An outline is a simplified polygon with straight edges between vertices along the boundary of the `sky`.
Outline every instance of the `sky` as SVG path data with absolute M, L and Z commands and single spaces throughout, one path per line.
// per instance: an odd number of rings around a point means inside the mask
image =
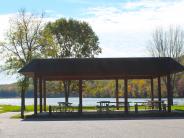
M 160 27 L 167 28 L 170 26 L 179 26 L 184 28 L 184 0 L 4 0 L 0 1 L 0 41 L 5 41 L 6 32 L 8 28 L 9 24 L 9 19 L 17 13 L 17 11 L 23 8 L 28 12 L 37 13 L 45 12 L 47 19 L 51 21 L 62 17 L 69 18 L 73 18 L 79 20 L 88 22 L 99 38 L 100 46 L 102 49 L 102 53 L 97 57 L 141 57 L 150 56 L 148 52 L 147 53 L 147 48 L 151 39 L 152 33 L 156 28 Z M 4 72 L 0 74 L 0 84 L 4 84 L 11 83 L 16 81 L 16 76 L 7 76 Z M 4 62 L 0 61 L 0 66 Z

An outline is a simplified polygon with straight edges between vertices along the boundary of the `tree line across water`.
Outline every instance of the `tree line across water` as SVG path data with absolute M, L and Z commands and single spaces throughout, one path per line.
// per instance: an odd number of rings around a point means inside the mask
M 91 81 L 92 80 L 88 81 L 84 81 L 83 88 L 83 97 L 87 97 L 100 98 L 98 97 L 104 98 L 108 98 L 115 97 L 115 80 L 100 80 L 102 81 L 97 80 Z M 129 97 L 136 98 L 147 98 L 151 97 L 150 86 L 150 80 L 129 80 L 128 87 L 128 93 Z M 54 98 L 60 97 L 64 97 L 65 96 L 64 92 L 63 83 L 59 82 L 47 82 L 47 90 L 46 88 L 47 93 L 47 97 Z M 16 84 L 10 84 L 6 85 L 0 85 L 0 98 L 16 98 L 20 97 L 20 93 L 18 88 Z M 184 79 L 178 79 L 176 85 L 177 85 L 174 91 L 174 97 L 184 97 Z M 78 97 L 78 89 L 77 82 L 75 83 L 76 82 L 72 83 L 71 89 L 69 97 Z M 124 97 L 124 88 L 123 84 L 124 84 L 123 80 L 119 80 L 119 97 Z M 25 96 L 29 98 L 33 98 L 33 85 L 31 84 L 26 92 Z M 164 82 L 162 82 L 162 97 L 166 97 L 167 93 L 166 88 Z M 155 78 L 154 83 L 154 97 L 157 97 L 157 81 Z

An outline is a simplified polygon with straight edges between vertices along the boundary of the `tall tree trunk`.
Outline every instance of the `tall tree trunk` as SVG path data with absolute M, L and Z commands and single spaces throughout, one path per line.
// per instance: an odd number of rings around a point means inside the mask
M 71 82 L 67 80 L 65 80 L 64 82 L 63 80 L 64 88 L 65 98 L 65 102 L 66 102 L 70 101 L 67 99 L 69 99 L 70 87 Z
M 171 101 L 171 105 L 173 105 L 173 102 L 174 90 L 176 86 L 175 82 L 176 84 L 176 74 L 172 74 L 174 75 L 171 75 L 171 98 L 172 96 Z M 165 77 L 163 77 L 163 81 L 164 81 L 166 88 L 167 86 L 167 78 Z
M 170 100 L 171 104 L 172 106 L 173 104 L 173 100 L 174 92 L 174 88 L 172 84 L 171 85 L 171 102 Z
M 21 91 L 21 118 L 24 118 L 25 104 L 25 91 L 24 86 L 22 86 Z
M 25 104 L 25 93 L 29 85 L 28 81 L 30 80 L 26 77 L 23 77 L 25 78 L 21 81 L 19 86 L 21 87 L 21 118 L 24 118 Z

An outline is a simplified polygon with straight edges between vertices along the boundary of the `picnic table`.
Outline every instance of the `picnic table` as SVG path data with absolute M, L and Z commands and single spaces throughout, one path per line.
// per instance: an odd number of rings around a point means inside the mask
M 138 102 L 134 102 L 135 104 L 134 103 L 135 107 L 135 112 L 138 112 L 138 105 L 141 105 L 145 106 L 145 110 L 146 108 L 147 107 L 152 109 L 156 108 L 159 108 L 159 105 L 160 103 L 163 108 L 163 110 L 167 110 L 165 108 L 166 104 L 165 106 L 164 101 L 160 101 L 156 100 L 152 101 L 153 100 L 147 100 L 149 101 Z
M 105 111 L 109 111 L 109 105 L 110 101 L 100 101 L 96 103 L 99 103 L 101 105 L 97 105 L 97 109 L 98 107 L 100 112 Z
M 116 106 L 117 105 L 113 105 L 118 103 L 119 106 L 117 107 L 124 107 L 125 106 L 125 102 L 118 102 L 104 101 L 100 101 L 96 103 L 100 104 L 98 106 L 97 104 L 97 109 L 100 109 L 97 111 L 103 112 L 101 111 L 106 111 L 106 112 L 110 111 L 110 107 L 111 109 L 112 107 L 113 111 Z M 128 101 L 128 107 L 129 105 L 130 101 L 129 103 Z
M 73 104 L 69 102 L 58 102 L 59 106 L 60 112 L 62 111 L 66 112 L 70 111 L 69 112 L 73 111 L 73 109 L 71 105 Z
M 159 107 L 160 104 L 162 106 L 164 103 L 164 101 L 153 100 L 152 102 L 152 100 L 148 100 L 148 107 L 153 108 L 151 109 L 156 109 L 154 108 L 158 109 Z

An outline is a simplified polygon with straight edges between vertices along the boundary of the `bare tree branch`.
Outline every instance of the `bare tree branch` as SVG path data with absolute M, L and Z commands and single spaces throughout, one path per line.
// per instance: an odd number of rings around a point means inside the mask
M 149 52 L 151 56 L 158 57 L 170 57 L 179 62 L 181 62 L 181 57 L 183 56 L 184 52 L 184 30 L 178 26 L 176 27 L 171 27 L 167 30 L 165 30 L 162 28 L 157 28 L 152 34 L 152 38 L 149 44 L 148 48 L 148 52 Z M 173 91 L 175 89 L 176 85 L 176 74 L 173 74 L 171 77 Z M 163 79 L 166 85 L 166 80 L 164 77 Z

